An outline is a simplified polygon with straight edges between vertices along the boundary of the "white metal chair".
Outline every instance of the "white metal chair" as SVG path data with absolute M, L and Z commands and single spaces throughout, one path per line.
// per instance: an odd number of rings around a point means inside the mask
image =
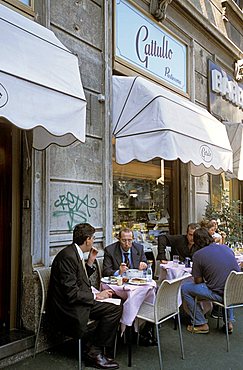
M 232 271 L 229 275 L 226 281 L 224 292 L 224 299 L 223 303 L 218 302 L 213 300 L 213 304 L 217 305 L 223 308 L 224 308 L 225 323 L 226 329 L 227 351 L 229 351 L 229 338 L 228 325 L 227 310 L 231 308 L 234 308 L 243 307 L 243 272 L 240 272 Z M 219 316 L 218 318 L 218 323 L 219 321 Z
M 157 259 L 158 251 L 158 246 L 156 245 L 151 245 L 151 248 L 153 255 L 155 263 L 154 273 L 154 277 L 157 278 L 160 276 L 160 261 L 156 260 Z
M 96 258 L 97 267 L 98 269 L 99 279 L 101 279 L 103 275 L 102 276 L 103 270 L 103 262 L 104 258 L 103 256 L 101 257 Z
M 224 312 L 226 331 L 227 348 L 227 352 L 229 352 L 229 337 L 228 326 L 227 309 L 234 308 L 243 307 L 243 272 L 231 271 L 226 281 L 225 286 L 224 292 L 223 303 L 216 301 L 210 301 L 214 304 L 223 308 Z M 201 298 L 196 296 L 195 298 L 193 316 L 193 329 L 194 327 L 195 318 L 196 312 L 196 308 L 198 301 Z M 218 315 L 217 323 L 217 327 L 219 327 L 219 317 Z
M 50 279 L 51 271 L 51 267 L 47 267 L 36 270 L 34 271 L 36 271 L 40 281 L 41 287 L 41 292 L 42 296 L 41 301 L 41 306 L 38 324 L 35 343 L 34 352 L 34 358 L 35 358 L 37 350 L 38 343 L 41 324 L 43 315 L 46 313 L 46 303 L 47 295 Z M 80 337 L 78 341 L 79 351 L 79 370 L 83 369 L 82 368 L 82 341 Z M 91 325 L 94 321 L 95 320 L 90 320 L 87 325 Z
M 163 367 L 162 362 L 161 347 L 159 333 L 159 325 L 165 321 L 176 316 L 178 317 L 178 322 L 180 343 L 182 359 L 184 359 L 184 349 L 182 335 L 178 300 L 181 284 L 185 277 L 182 277 L 177 279 L 171 280 L 164 280 L 161 284 L 158 290 L 155 302 L 154 304 L 144 302 L 141 306 L 137 315 L 137 319 L 141 319 L 155 324 L 158 346 L 158 352 L 159 356 L 160 368 L 161 370 Z M 139 322 L 138 327 L 139 329 Z M 139 339 L 139 332 L 138 337 Z
M 42 320 L 42 316 L 46 313 L 46 301 L 49 284 L 50 279 L 51 269 L 50 267 L 45 267 L 47 268 L 42 268 L 35 271 L 38 275 L 41 286 L 41 305 L 36 335 L 34 351 L 34 357 L 35 359 L 38 344 L 40 329 Z

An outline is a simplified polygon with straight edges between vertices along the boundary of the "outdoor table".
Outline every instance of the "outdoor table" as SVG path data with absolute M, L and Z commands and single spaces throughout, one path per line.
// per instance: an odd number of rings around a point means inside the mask
M 113 290 L 116 295 L 121 298 L 125 301 L 123 305 L 123 313 L 120 321 L 122 328 L 122 332 L 124 331 L 126 326 L 132 326 L 141 305 L 145 301 L 150 303 L 154 303 L 156 292 L 156 286 L 157 288 L 156 282 L 152 280 L 145 285 L 134 285 L 127 283 L 120 286 L 107 283 L 101 282 L 101 290 L 108 289 Z
M 165 280 L 165 279 L 170 280 L 178 278 L 183 276 L 187 274 L 189 278 L 191 275 L 192 268 L 190 267 L 185 267 L 185 265 L 183 264 L 174 265 L 173 261 L 168 261 L 168 263 L 164 264 L 161 263 L 160 266 L 160 271 L 159 282 Z
M 184 264 L 178 264 L 177 266 L 172 262 L 174 261 L 168 261 L 168 263 L 164 264 L 160 264 L 160 271 L 159 282 L 161 282 L 166 279 L 169 280 L 175 279 L 184 276 L 188 275 L 188 279 L 185 279 L 182 284 L 183 284 L 188 281 L 193 281 L 193 278 L 191 274 L 192 270 L 192 267 L 187 267 L 186 268 Z M 201 301 L 200 303 L 204 312 L 205 313 L 206 313 L 212 309 L 212 303 L 206 300 L 205 301 Z M 178 300 L 180 305 L 182 304 L 181 292 L 179 292 Z M 188 310 L 184 303 L 183 307 L 186 312 L 188 312 Z
M 102 282 L 101 281 L 100 290 L 108 289 L 112 289 L 116 295 L 124 300 L 122 316 L 120 320 L 121 326 L 121 332 L 123 333 L 127 326 L 128 329 L 128 367 L 131 367 L 131 328 L 134 321 L 141 305 L 145 301 L 150 303 L 154 303 L 156 294 L 156 290 L 157 286 L 155 281 L 152 280 L 145 285 L 133 285 L 126 283 L 120 286 Z

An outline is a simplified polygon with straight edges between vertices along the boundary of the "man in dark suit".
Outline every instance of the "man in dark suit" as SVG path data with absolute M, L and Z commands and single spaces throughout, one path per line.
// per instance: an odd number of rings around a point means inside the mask
M 165 254 L 165 251 L 167 246 L 171 247 L 171 251 L 170 256 L 171 260 L 173 259 L 173 255 L 179 255 L 180 262 L 184 262 L 186 257 L 192 258 L 192 256 L 197 249 L 194 244 L 193 235 L 196 229 L 200 228 L 200 225 L 196 223 L 190 223 L 187 227 L 187 231 L 186 235 L 170 235 L 166 234 L 158 236 L 158 251 L 157 260 L 161 260 L 161 263 L 166 263 L 167 261 Z
M 118 237 L 119 241 L 112 244 L 106 247 L 104 252 L 103 271 L 103 276 L 115 276 L 122 275 L 127 269 L 132 268 L 136 269 L 143 270 L 147 268 L 147 260 L 144 251 L 143 246 L 133 241 L 134 236 L 132 230 L 128 228 L 124 228 L 119 231 Z M 157 341 L 155 340 L 154 335 L 153 324 L 145 323 L 144 328 L 140 332 L 140 345 L 146 346 L 157 345 Z
M 51 271 L 50 284 L 48 295 L 48 308 L 51 319 L 54 325 L 65 334 L 76 338 L 80 338 L 86 333 L 88 320 L 96 320 L 98 323 L 95 331 L 93 343 L 89 345 L 86 361 L 89 366 L 104 369 L 116 369 L 120 367 L 115 361 L 105 356 L 102 352 L 104 347 L 113 347 L 116 334 L 122 311 L 122 307 L 114 304 L 102 302 L 100 301 L 113 295 L 111 290 L 106 290 L 93 294 L 89 278 L 94 271 L 93 265 L 98 251 L 93 247 L 93 243 L 95 230 L 90 224 L 85 223 L 76 225 L 73 232 L 73 243 L 58 253 L 53 262 Z M 88 260 L 85 265 L 84 258 L 84 252 L 89 252 Z
M 124 228 L 119 232 L 118 239 L 120 240 L 106 247 L 104 252 L 103 271 L 103 276 L 121 275 L 129 268 L 131 268 L 143 270 L 147 268 L 147 260 L 144 251 L 143 246 L 133 241 L 133 232 L 128 228 Z

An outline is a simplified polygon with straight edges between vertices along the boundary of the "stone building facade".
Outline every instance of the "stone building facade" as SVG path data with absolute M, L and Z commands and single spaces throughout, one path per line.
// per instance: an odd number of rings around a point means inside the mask
M 3 288 L 10 290 L 10 296 L 7 302 L 1 301 L 3 315 L 1 319 L 3 327 L 36 330 L 39 305 L 39 286 L 34 269 L 51 265 L 53 258 L 60 249 L 71 242 L 73 226 L 79 222 L 89 222 L 96 227 L 96 244 L 102 256 L 104 246 L 112 241 L 113 215 L 113 181 L 114 159 L 112 141 L 112 75 L 142 75 L 163 86 L 164 82 L 117 59 L 115 52 L 115 41 L 116 7 L 119 1 L 105 0 L 41 0 L 29 1 L 7 0 L 0 3 L 52 30 L 62 44 L 78 57 L 80 75 L 87 102 L 86 119 L 86 143 L 76 142 L 66 147 L 51 145 L 41 152 L 32 148 L 33 135 L 31 130 L 25 132 L 0 117 L 0 130 L 11 130 L 12 158 L 9 165 L 4 169 L 3 177 L 11 167 L 11 180 L 2 190 L 2 194 L 8 187 L 11 210 L 8 217 L 11 224 L 11 230 L 2 225 L 5 235 L 5 240 L 11 240 L 11 252 L 7 254 L 5 267 L 0 274 L 8 273 L 8 279 Z M 213 111 L 211 103 L 209 59 L 235 80 L 235 63 L 243 58 L 242 11 L 242 3 L 231 0 L 197 1 L 170 0 L 165 1 L 151 0 L 126 1 L 136 7 L 143 15 L 187 46 L 188 54 L 187 80 L 188 89 L 185 95 L 192 102 L 208 110 L 220 120 L 225 120 L 220 104 L 216 104 Z M 205 202 L 210 200 L 215 184 L 223 183 L 233 190 L 235 198 L 243 197 L 242 184 L 237 180 L 226 181 L 225 175 L 195 177 L 191 176 L 189 165 L 178 160 L 171 165 L 169 194 L 171 207 L 170 231 L 176 233 L 184 232 L 188 222 L 200 220 L 205 206 Z M 226 117 L 232 121 L 236 112 L 238 121 L 243 120 L 243 110 L 227 101 L 233 116 Z M 242 88 L 243 81 L 239 79 L 238 84 Z M 29 349 L 25 354 L 30 354 L 33 349 Z M 2 359 L 2 364 L 6 363 L 7 359 Z M 167 88 L 175 90 L 167 84 Z

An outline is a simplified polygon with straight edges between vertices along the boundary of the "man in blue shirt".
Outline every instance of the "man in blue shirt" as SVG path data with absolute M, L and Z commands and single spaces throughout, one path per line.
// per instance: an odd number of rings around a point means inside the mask
M 194 278 L 194 282 L 190 283 L 186 283 L 182 285 L 182 296 L 190 313 L 191 319 L 193 318 L 194 300 L 196 296 L 203 298 L 220 302 L 223 302 L 224 287 L 227 278 L 231 271 L 238 271 L 240 270 L 232 250 L 228 246 L 216 244 L 206 228 L 201 228 L 194 231 L 194 244 L 200 249 L 193 255 L 192 275 Z M 200 304 L 198 303 L 196 310 L 194 333 L 209 333 L 209 327 Z M 228 329 L 231 334 L 233 330 L 233 326 L 232 322 L 234 321 L 233 310 L 228 310 L 229 318 Z M 186 329 L 191 332 L 193 329 L 190 324 Z

